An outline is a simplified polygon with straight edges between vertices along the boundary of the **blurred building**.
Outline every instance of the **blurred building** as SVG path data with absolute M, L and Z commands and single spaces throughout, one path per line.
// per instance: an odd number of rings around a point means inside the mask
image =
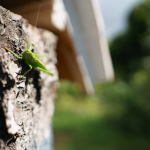
M 77 0 L 73 1 L 67 0 L 63 0 L 66 9 L 69 15 L 73 29 L 73 35 L 75 43 L 76 48 L 78 52 L 78 62 L 81 67 L 81 71 L 83 76 L 84 84 L 85 82 L 86 87 L 91 87 L 91 88 L 87 88 L 87 92 L 91 92 L 93 86 L 90 86 L 90 83 L 109 81 L 113 80 L 114 76 L 109 50 L 106 38 L 104 36 L 104 29 L 103 18 L 102 18 L 99 5 L 98 0 Z
M 49 30 L 54 33 L 58 36 L 57 54 L 58 62 L 57 66 L 59 73 L 60 79 L 65 79 L 78 82 L 81 85 L 82 91 L 89 94 L 94 92 L 93 85 L 94 83 L 99 82 L 109 81 L 113 80 L 114 76 L 112 64 L 108 46 L 106 38 L 104 36 L 104 29 L 103 20 L 100 11 L 99 5 L 97 0 L 35 0 L 14 0 L 10 4 L 10 0 L 1 0 L 0 4 L 4 7 L 11 10 L 13 12 L 21 15 L 28 20 L 31 24 L 35 25 L 38 9 L 40 4 L 40 12 L 38 18 L 37 27 L 40 27 Z

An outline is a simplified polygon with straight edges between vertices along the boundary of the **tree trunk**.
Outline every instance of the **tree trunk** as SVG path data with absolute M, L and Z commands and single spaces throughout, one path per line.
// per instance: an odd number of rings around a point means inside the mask
M 54 99 L 56 96 L 56 90 L 58 86 L 58 74 L 55 65 L 57 61 L 56 56 L 55 50 L 57 39 L 55 35 L 48 31 L 31 26 L 27 21 L 20 16 L 13 13 L 0 6 L 0 150 L 28 150 L 41 149 L 45 150 L 50 149 L 50 137 L 51 133 L 50 124 L 53 114 L 54 110 Z M 34 53 L 42 55 L 46 55 L 46 57 L 41 57 L 40 59 L 45 65 L 48 70 L 54 74 L 52 77 L 44 72 L 33 69 L 23 78 L 20 77 L 30 68 L 24 61 L 19 59 L 5 49 L 4 47 L 6 47 L 12 51 L 18 56 L 22 57 L 22 52 L 28 48 L 27 37 L 34 47 L 33 50 Z

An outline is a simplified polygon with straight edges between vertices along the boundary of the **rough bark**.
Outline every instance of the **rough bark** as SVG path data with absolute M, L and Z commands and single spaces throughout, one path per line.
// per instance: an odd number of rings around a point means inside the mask
M 21 16 L 14 14 L 0 6 L 0 150 L 25 150 L 42 149 L 42 145 L 45 140 L 49 138 L 50 132 L 50 122 L 53 115 L 54 108 L 53 101 L 56 95 L 56 91 L 58 84 L 58 78 L 57 71 L 55 65 L 57 61 L 55 52 L 55 48 L 57 39 L 53 34 L 48 31 L 36 28 L 32 26 L 25 20 Z M 51 76 L 43 72 L 33 69 L 23 78 L 20 78 L 22 74 L 26 72 L 29 68 L 24 60 L 19 60 L 13 55 L 9 52 L 3 48 L 6 47 L 13 51 L 13 52 L 19 56 L 21 56 L 22 52 L 29 46 L 25 37 L 29 37 L 30 42 L 34 45 L 33 53 L 44 55 L 48 57 L 40 57 L 41 60 L 49 71 L 54 73 L 54 76 Z

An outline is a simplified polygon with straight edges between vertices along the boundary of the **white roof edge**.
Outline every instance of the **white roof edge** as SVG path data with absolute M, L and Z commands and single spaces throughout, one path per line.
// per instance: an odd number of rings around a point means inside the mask
M 74 31 L 73 36 L 74 36 L 75 44 L 79 54 L 83 57 L 84 63 L 85 65 L 91 80 L 93 83 L 99 81 L 108 81 L 113 80 L 114 76 L 114 74 L 111 59 L 109 50 L 106 38 L 104 36 L 104 29 L 103 20 L 100 11 L 99 4 L 97 0 L 63 0 L 66 9 L 69 15 L 72 26 Z
M 112 81 L 114 78 L 114 74 L 111 58 L 108 45 L 106 37 L 104 36 L 105 32 L 105 28 L 102 15 L 100 9 L 98 0 L 90 0 L 92 5 L 93 5 L 93 10 L 95 15 L 97 27 L 99 31 L 100 39 L 99 41 L 101 49 L 103 62 L 105 71 L 106 79 L 106 81 Z

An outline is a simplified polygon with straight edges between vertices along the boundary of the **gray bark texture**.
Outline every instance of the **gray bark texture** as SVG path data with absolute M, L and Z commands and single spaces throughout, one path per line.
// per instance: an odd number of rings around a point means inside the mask
M 50 133 L 50 123 L 53 115 L 54 109 L 54 100 L 56 96 L 56 92 L 58 85 L 58 75 L 57 70 L 55 65 L 57 61 L 55 49 L 57 40 L 56 36 L 50 32 L 42 29 L 38 29 L 32 26 L 24 19 L 20 16 L 15 14 L 4 8 L 0 6 L 0 150 L 26 150 L 43 149 L 41 145 L 45 139 L 49 139 Z M 6 51 L 4 47 L 6 47 L 13 51 L 16 54 L 21 57 L 24 50 L 29 46 L 26 37 L 28 37 L 30 42 L 34 45 L 33 52 L 36 54 L 42 55 L 46 55 L 46 57 L 41 57 L 40 59 L 45 65 L 48 70 L 54 74 L 54 76 L 50 76 L 44 72 L 33 69 L 23 78 L 20 77 L 30 68 L 24 61 L 17 58 L 12 54 L 10 52 Z

